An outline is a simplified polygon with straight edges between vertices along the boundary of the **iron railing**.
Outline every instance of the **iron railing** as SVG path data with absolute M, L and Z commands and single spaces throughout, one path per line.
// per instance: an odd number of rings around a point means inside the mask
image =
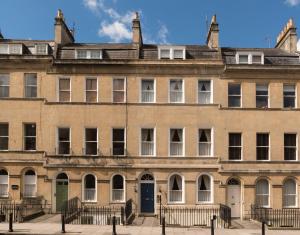
M 267 208 L 263 208 L 256 205 L 251 205 L 251 219 L 261 222 L 265 222 L 268 226 L 272 227 L 277 228 L 287 227 L 300 228 L 300 208 L 285 208 L 279 209 Z

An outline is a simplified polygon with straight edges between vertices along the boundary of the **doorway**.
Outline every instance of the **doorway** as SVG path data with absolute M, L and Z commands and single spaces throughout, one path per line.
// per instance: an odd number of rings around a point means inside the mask
M 153 214 L 155 210 L 154 205 L 155 207 L 154 198 L 154 193 L 155 195 L 154 188 L 155 185 L 154 178 L 151 174 L 145 174 L 141 177 L 140 182 L 140 203 L 141 213 L 148 214 Z
M 228 181 L 227 186 L 227 204 L 231 209 L 231 217 L 236 218 L 240 218 L 241 216 L 241 185 L 240 181 L 234 178 L 232 178 Z
M 64 202 L 68 200 L 68 177 L 65 173 L 61 173 L 57 176 L 56 181 L 56 212 L 60 212 L 62 209 L 62 205 L 63 207 Z

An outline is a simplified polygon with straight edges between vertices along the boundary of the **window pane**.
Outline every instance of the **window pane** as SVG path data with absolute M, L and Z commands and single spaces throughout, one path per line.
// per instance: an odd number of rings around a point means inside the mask
M 59 94 L 59 101 L 62 102 L 69 102 L 70 100 L 70 92 L 68 91 L 60 91 Z
M 262 95 L 267 96 L 268 94 L 268 85 L 263 85 L 257 84 L 256 87 L 256 95 Z
M 113 129 L 113 141 L 124 141 L 124 129 Z
M 120 175 L 115 175 L 113 178 L 113 189 L 123 189 L 124 187 L 123 181 L 123 177 Z
M 268 106 L 268 97 L 266 96 L 258 96 L 260 97 L 256 97 L 256 107 L 259 108 L 267 108 Z
M 183 55 L 184 51 L 182 50 L 176 49 L 173 51 L 174 55 L 174 59 L 183 59 Z
M 0 44 L 0 54 L 8 54 L 9 53 L 8 48 L 8 44 Z
M 160 57 L 163 59 L 170 59 L 170 49 L 161 49 L 160 52 Z
M 70 129 L 68 128 L 59 128 L 58 132 L 59 136 L 59 141 L 69 141 L 70 139 Z
M 86 141 L 97 141 L 97 129 L 95 128 L 87 128 L 86 131 Z
M 59 79 L 59 90 L 69 91 L 70 89 L 70 79 Z
M 242 64 L 243 63 L 244 64 L 248 64 L 248 55 L 239 55 L 239 63 Z
M 34 137 L 25 137 L 25 150 L 36 150 L 36 138 Z
M 269 146 L 269 134 L 257 134 L 257 146 Z
M 154 80 L 142 80 L 142 102 L 154 102 Z
M 86 154 L 89 155 L 96 155 L 98 154 L 97 147 L 97 142 L 86 142 Z
M 37 44 L 36 47 L 36 54 L 45 55 L 47 54 L 47 50 L 48 46 L 47 44 Z
M 211 103 L 211 82 L 209 81 L 198 81 L 198 103 L 201 104 L 207 104 Z
M 70 142 L 60 142 L 59 145 L 59 154 L 70 154 Z
M 25 124 L 24 126 L 25 132 L 25 136 L 36 136 L 36 125 L 34 124 Z
M 124 79 L 114 79 L 113 82 L 113 90 L 116 91 L 116 90 L 121 91 L 119 90 L 124 91 L 124 87 L 125 83 Z
M 296 155 L 297 149 L 296 145 L 297 135 L 295 134 L 284 134 L 284 160 L 296 160 Z
M 228 94 L 231 95 L 241 95 L 241 85 L 239 84 L 230 84 L 229 82 L 228 87 Z
M 8 136 L 8 124 L 0 124 L 0 136 Z
M 86 91 L 86 102 L 97 102 L 97 91 Z
M 95 90 L 93 91 L 97 90 L 97 79 L 93 78 L 87 78 L 86 81 L 86 90 Z
M 101 57 L 101 51 L 99 50 L 92 50 L 90 51 L 91 57 L 91 59 L 100 59 Z
M 28 86 L 36 86 L 37 84 L 37 74 L 25 74 L 25 85 Z
M 296 95 L 295 92 L 295 85 L 289 85 L 285 84 L 283 88 L 284 102 L 284 107 L 287 108 L 294 108 L 295 106 Z
M 87 57 L 87 51 L 85 50 L 77 50 L 77 58 L 82 59 L 86 59 Z
M 5 97 L 9 97 L 9 75 L 7 74 L 0 74 L 0 97 L 4 98 Z
M 253 55 L 252 58 L 252 63 L 255 64 L 261 64 L 262 63 L 261 59 L 262 59 L 261 55 Z

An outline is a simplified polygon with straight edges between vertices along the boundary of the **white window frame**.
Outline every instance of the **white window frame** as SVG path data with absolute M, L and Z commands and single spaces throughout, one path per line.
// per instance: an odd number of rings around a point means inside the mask
M 184 46 L 161 45 L 162 46 L 158 46 L 158 59 L 163 59 L 172 60 L 176 59 L 174 60 L 185 60 L 186 58 L 186 47 Z M 163 50 L 169 50 L 169 58 L 162 58 L 161 55 L 161 51 Z M 183 52 L 182 58 L 175 58 L 174 55 L 175 54 L 174 51 L 177 50 L 182 50 L 182 54 Z
M 168 204 L 184 204 L 185 202 L 185 179 L 183 175 L 177 172 L 173 172 L 175 173 L 170 174 L 168 178 L 168 189 L 167 194 Z M 172 176 L 175 176 L 173 175 L 177 175 L 181 177 L 182 183 L 182 201 L 170 201 L 170 197 L 171 185 L 171 181 L 170 181 Z
M 9 173 L 5 168 L 1 168 L 0 170 L 6 171 L 7 175 L 7 184 L 0 184 L 1 185 L 6 185 L 7 187 L 6 194 L 4 195 L 5 194 L 1 195 L 0 193 L 0 198 L 8 198 L 9 196 L 9 187 L 10 183 L 9 185 L 10 176 L 9 178 Z
M 1 54 L 9 54 L 9 44 L 2 44 L 1 42 L 0 47 L 2 47 L 3 51 L 3 53 L 0 53 Z
M 150 78 L 142 78 L 140 84 L 140 103 L 156 103 L 156 79 Z M 153 101 L 151 102 L 143 101 L 143 87 L 142 85 L 143 81 L 153 81 Z
M 78 59 L 94 59 L 99 60 L 103 59 L 103 53 L 102 49 L 76 49 L 75 52 L 75 58 Z M 100 57 L 98 58 L 92 58 L 92 51 L 99 51 L 100 53 Z M 87 57 L 83 58 L 78 57 L 78 53 L 79 55 L 78 51 L 86 51 L 86 56 Z
M 85 127 L 84 130 L 84 154 L 90 156 L 97 156 L 99 152 L 99 132 L 97 127 Z M 96 141 L 87 141 L 86 138 L 86 130 L 89 129 L 96 129 L 97 133 Z M 96 142 L 97 144 L 97 153 L 95 154 L 87 154 L 87 150 L 86 146 L 88 146 L 85 144 L 90 143 L 94 143 Z
M 199 204 L 213 204 L 214 202 L 214 183 L 213 176 L 210 174 L 205 172 L 198 175 L 196 183 L 196 203 Z M 208 176 L 210 179 L 210 201 L 200 201 L 199 198 L 199 191 L 202 191 L 200 190 L 199 189 L 199 181 L 201 176 Z
M 23 178 L 24 176 L 23 191 L 23 197 L 26 198 L 33 198 L 37 197 L 37 193 L 38 191 L 37 187 L 38 183 L 37 180 L 38 180 L 37 173 L 34 169 L 26 169 L 28 170 L 24 171 Z M 25 181 L 26 173 L 29 171 L 33 171 L 35 174 L 35 183 L 33 184 L 26 184 L 26 179 Z M 33 185 L 35 186 L 35 190 L 34 195 L 28 196 L 29 195 L 25 195 L 25 191 L 26 185 Z
M 239 51 L 241 52 L 236 52 L 236 64 L 248 64 L 263 65 L 264 63 L 264 53 L 262 52 L 256 52 L 242 51 L 244 52 Z M 239 57 L 241 56 L 248 56 L 248 62 L 246 63 L 240 63 Z M 261 56 L 261 63 L 253 63 L 253 56 Z
M 168 103 L 175 104 L 180 104 L 185 103 L 185 84 L 184 79 L 180 78 L 171 78 L 173 79 L 169 79 L 168 92 Z M 171 101 L 171 81 L 182 81 L 182 92 L 181 90 L 182 96 L 182 100 L 179 102 L 175 102 Z
M 83 175 L 82 180 L 82 198 L 83 200 L 81 201 L 88 202 L 97 202 L 98 200 L 97 201 L 98 196 L 97 187 L 98 189 L 97 184 L 97 176 L 95 174 L 91 173 L 87 173 Z M 85 195 L 85 189 L 86 191 L 85 184 L 85 180 L 86 176 L 88 176 L 89 175 L 93 175 L 95 179 L 95 196 L 94 200 L 86 200 Z
M 59 155 L 67 155 L 67 156 L 72 154 L 72 144 L 71 146 L 72 142 L 71 143 L 72 138 L 71 138 L 72 136 L 71 127 L 67 126 L 59 126 L 58 128 L 57 126 L 56 133 L 56 154 Z M 66 129 L 68 128 L 69 130 L 69 154 L 60 154 L 59 151 L 59 142 L 60 144 L 59 137 L 59 129 Z M 64 142 L 66 142 L 65 140 Z
M 37 124 L 35 123 L 23 123 L 23 134 L 24 132 L 23 139 L 23 150 L 26 151 L 37 151 Z M 35 138 L 35 149 L 33 150 L 28 150 L 24 149 L 26 148 L 26 138 Z M 26 136 L 26 130 L 25 126 L 27 125 L 35 125 L 35 136 Z
M 292 178 L 286 178 L 283 183 L 282 190 L 282 199 L 283 203 L 282 201 L 283 208 L 297 208 L 298 206 L 298 187 L 297 180 L 296 180 Z M 285 184 L 285 183 L 290 180 L 292 180 L 294 182 L 295 186 L 295 193 L 297 194 L 285 194 L 284 190 Z M 285 197 L 286 195 L 291 196 L 295 196 L 295 205 L 291 206 L 286 206 L 284 202 L 285 202 Z
M 228 135 L 228 160 L 231 161 L 243 161 L 243 136 L 242 132 L 229 132 Z M 240 147 L 241 149 L 241 159 L 230 159 L 229 150 L 230 147 Z M 240 134 L 241 138 L 241 146 L 230 146 L 230 134 Z
M 123 174 L 119 173 L 116 173 L 112 175 L 110 181 L 110 202 L 115 204 L 118 203 L 124 203 L 126 200 L 126 180 Z M 113 180 L 114 176 L 117 176 L 115 175 L 120 175 L 123 179 L 123 199 L 121 200 L 113 200 Z
M 127 78 L 125 77 L 113 77 L 112 82 L 112 103 L 126 103 L 127 101 Z M 115 78 L 116 80 L 121 79 L 125 80 L 124 81 L 124 90 L 118 90 L 114 90 L 114 82 Z M 124 93 L 124 97 L 123 101 L 119 102 L 115 102 L 114 99 L 114 92 L 116 92 L 114 91 L 119 92 L 123 91 Z
M 262 178 L 261 178 L 257 180 L 255 186 L 255 204 L 257 201 L 257 197 L 258 195 L 261 196 L 265 196 L 266 194 L 257 194 L 257 185 L 259 181 L 265 181 L 263 180 L 267 181 L 268 185 L 268 205 L 258 205 L 264 208 L 269 208 L 270 206 L 271 191 L 270 188 L 271 190 L 271 185 L 268 179 Z
M 57 102 L 66 103 L 71 102 L 72 100 L 72 87 L 71 78 L 69 77 L 59 77 L 57 81 Z M 62 79 L 68 79 L 70 84 L 69 90 L 60 90 L 60 80 Z M 60 101 L 60 91 L 64 92 L 68 92 L 67 91 L 71 94 L 70 95 L 69 101 Z
M 23 53 L 23 45 L 21 44 L 9 44 L 9 50 L 8 54 L 17 55 L 22 55 Z M 13 53 L 12 50 L 13 45 L 14 46 L 19 46 L 20 48 L 20 49 L 19 53 Z
M 140 156 L 145 157 L 155 157 L 156 155 L 156 128 L 154 127 L 144 127 L 140 128 L 140 146 L 139 150 Z M 153 129 L 153 155 L 143 155 L 142 152 L 142 147 L 143 143 L 142 138 L 142 130 L 145 129 Z
M 295 160 L 285 160 L 285 155 L 284 157 L 284 161 L 291 162 L 298 161 L 298 134 L 295 132 L 284 132 L 284 136 L 286 134 L 295 134 L 296 136 L 296 147 L 295 145 L 296 151 L 296 155 Z M 292 146 L 286 146 L 285 145 L 283 140 L 284 148 L 285 149 L 286 147 L 289 148 L 295 148 Z
M 185 128 L 183 127 L 171 127 L 170 129 L 169 127 L 168 140 L 168 156 L 171 157 L 184 157 L 185 155 Z M 174 129 L 181 129 L 182 131 L 182 155 L 171 155 L 171 130 L 173 130 Z
M 99 88 L 98 85 L 98 77 L 85 77 L 84 82 L 85 98 L 85 102 L 89 102 L 87 100 L 87 92 L 96 92 L 96 100 L 95 102 L 91 102 L 91 103 L 95 103 L 99 102 L 98 93 Z M 86 84 L 87 80 L 90 80 L 88 79 L 92 80 L 96 80 L 96 90 L 87 90 Z
M 231 108 L 241 108 L 243 107 L 242 102 L 242 83 L 236 82 L 229 82 L 228 85 L 228 107 Z M 238 85 L 236 84 L 240 85 L 240 95 L 230 95 L 229 92 L 229 86 L 232 85 Z M 240 106 L 235 106 L 237 107 L 233 106 L 229 106 L 229 98 L 232 97 L 239 97 L 240 99 Z
M 7 138 L 8 140 L 8 148 L 6 149 L 0 150 L 0 152 L 3 151 L 9 151 L 9 123 L 0 123 L 0 125 L 7 125 L 8 132 L 8 136 L 0 136 L 0 138 Z
M 214 145 L 214 141 L 213 136 L 214 138 L 213 132 L 213 128 L 209 127 L 207 128 L 198 128 L 197 131 L 197 154 L 198 156 L 203 158 L 208 157 L 213 157 L 214 155 L 213 147 Z M 198 141 L 200 140 L 200 130 L 210 130 L 211 139 L 210 144 L 210 155 L 200 155 L 200 143 L 205 143 L 203 142 Z
M 38 97 L 38 82 L 37 73 L 24 73 L 24 97 L 28 99 L 34 99 Z M 36 76 L 36 85 L 27 85 L 26 82 L 27 77 L 25 76 L 28 74 L 35 74 Z M 31 88 L 29 87 L 37 89 L 36 90 L 36 97 L 28 97 L 26 96 L 26 92 L 27 88 Z
M 48 55 L 49 53 L 49 44 L 45 43 L 43 44 L 35 44 L 35 54 L 38 55 Z M 46 50 L 45 51 L 44 53 L 39 52 L 38 49 L 39 46 L 44 46 Z
M 112 127 L 111 130 L 111 156 L 114 157 L 114 156 L 119 157 L 125 157 L 127 154 L 127 137 L 126 139 L 127 135 L 127 131 L 125 127 Z M 115 129 L 123 129 L 124 131 L 124 155 L 114 155 L 113 152 L 113 145 L 114 141 L 113 138 L 113 130 Z
M 284 83 L 283 86 L 283 108 L 290 108 L 294 109 L 297 108 L 297 84 L 295 83 L 289 83 L 291 84 L 287 83 Z M 285 90 L 284 89 L 285 86 L 291 86 L 293 85 L 295 89 L 295 94 L 294 98 L 295 106 L 293 107 L 284 107 L 284 98 L 287 97 L 292 97 L 290 96 L 285 96 L 284 93 Z
M 268 159 L 264 160 L 265 159 L 257 159 L 258 155 L 257 157 L 257 152 L 256 153 L 256 161 L 271 161 L 271 136 L 269 132 L 256 132 L 256 142 L 257 144 L 257 135 L 260 134 L 268 134 Z M 257 146 L 256 144 L 256 151 L 257 151 L 257 147 L 267 147 L 265 146 Z
M 8 77 L 8 85 L 0 85 L 0 87 L 6 87 L 8 90 L 8 96 L 0 97 L 1 98 L 9 98 L 10 96 L 10 85 L 11 79 L 10 78 L 10 74 L 6 73 L 1 73 L 0 75 L 7 75 Z
M 196 91 L 197 95 L 196 100 L 197 98 L 196 103 L 200 105 L 213 104 L 213 80 L 211 79 L 198 79 L 197 82 L 197 86 Z M 199 83 L 201 82 L 210 82 L 210 99 L 209 103 L 200 103 L 199 100 L 200 97 L 199 94 L 204 91 L 199 91 Z
M 266 108 L 270 108 L 270 87 L 268 83 L 256 83 L 255 95 L 255 99 L 256 103 L 255 106 L 256 104 L 255 108 L 260 109 Z M 268 101 L 267 102 L 267 107 L 257 107 L 257 97 L 266 97 L 266 95 L 258 95 L 256 94 L 257 92 L 257 86 L 266 86 L 267 88 L 267 93 L 268 91 L 267 97 Z

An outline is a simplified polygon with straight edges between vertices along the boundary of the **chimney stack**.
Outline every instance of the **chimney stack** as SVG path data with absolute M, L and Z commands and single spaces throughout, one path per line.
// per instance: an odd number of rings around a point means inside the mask
M 62 11 L 59 9 L 55 18 L 55 43 L 61 45 L 72 43 L 75 41 L 72 33 L 69 29 L 65 22 L 65 20 Z
M 297 51 L 297 34 L 295 25 L 292 19 L 289 19 L 289 20 L 283 29 L 279 34 L 277 38 L 276 44 L 275 48 L 279 48 L 284 50 L 290 53 L 293 53 Z
M 218 49 L 219 47 L 219 27 L 216 19 L 216 15 L 213 15 L 210 26 L 207 36 L 207 38 L 206 42 L 208 47 L 214 49 Z
M 132 21 L 132 40 L 133 44 L 141 46 L 143 43 L 142 37 L 142 33 L 140 24 L 140 20 L 138 12 L 135 12 L 135 17 Z

